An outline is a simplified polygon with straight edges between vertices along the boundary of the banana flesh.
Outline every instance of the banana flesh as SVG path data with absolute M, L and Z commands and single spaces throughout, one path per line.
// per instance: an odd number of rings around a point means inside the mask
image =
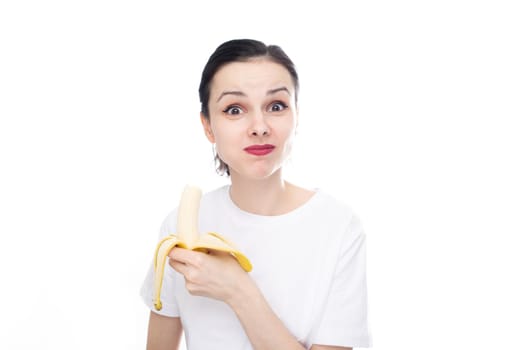
M 200 201 L 202 194 L 201 190 L 197 187 L 187 185 L 183 191 L 179 205 L 177 224 L 177 233 L 169 235 L 159 241 L 156 248 L 154 259 L 154 268 L 155 272 L 154 283 L 154 305 L 157 311 L 162 310 L 162 304 L 160 297 L 167 256 L 174 247 L 184 248 L 196 251 L 206 252 L 213 250 L 226 252 L 233 256 L 244 270 L 248 272 L 252 270 L 252 266 L 247 257 L 236 248 L 234 244 L 230 242 L 216 232 L 210 232 L 201 236 L 198 232 L 198 216 Z

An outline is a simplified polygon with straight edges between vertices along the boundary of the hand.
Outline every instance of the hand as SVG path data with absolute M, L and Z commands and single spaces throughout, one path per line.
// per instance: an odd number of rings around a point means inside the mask
M 210 250 L 208 254 L 200 252 L 179 248 L 174 248 L 169 254 L 169 263 L 175 270 L 183 275 L 185 279 L 188 292 L 193 295 L 204 296 L 219 300 L 230 304 L 243 286 L 245 284 L 254 282 L 251 279 L 234 258 L 228 253 Z

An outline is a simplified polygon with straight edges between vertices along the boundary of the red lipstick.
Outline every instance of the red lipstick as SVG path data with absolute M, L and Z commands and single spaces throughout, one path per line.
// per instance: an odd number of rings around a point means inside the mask
M 263 156 L 270 153 L 274 150 L 275 146 L 270 144 L 266 144 L 262 145 L 252 145 L 245 148 L 243 149 L 247 152 L 254 155 L 259 156 Z

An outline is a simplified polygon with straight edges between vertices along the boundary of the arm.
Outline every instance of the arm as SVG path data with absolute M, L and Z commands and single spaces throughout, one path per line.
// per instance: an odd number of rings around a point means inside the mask
M 212 252 L 205 254 L 184 249 L 176 248 L 170 252 L 170 264 L 175 270 L 184 275 L 187 289 L 190 294 L 213 298 L 224 302 L 232 308 L 242 325 L 246 334 L 255 350 L 301 350 L 305 349 L 289 331 L 271 308 L 257 286 L 251 278 L 228 253 Z M 310 350 L 348 350 L 353 348 L 321 345 L 313 345 Z
M 249 277 L 242 282 L 245 286 L 240 286 L 238 293 L 233 295 L 232 298 L 226 301 L 236 314 L 242 325 L 254 349 L 258 350 L 269 349 L 287 349 L 285 350 L 305 349 L 289 331 L 273 311 L 260 291 Z
M 182 332 L 182 325 L 179 317 L 169 317 L 160 315 L 152 311 L 150 314 L 147 342 L 147 350 L 178 350 Z
M 240 321 L 254 349 L 305 349 L 289 332 L 281 321 L 272 310 L 256 286 L 253 283 L 252 286 L 247 285 L 247 289 L 241 289 L 247 294 L 239 294 L 236 301 L 229 301 L 228 303 L 233 309 Z M 321 345 L 313 345 L 309 350 L 352 350 L 352 347 L 345 347 Z
M 255 350 L 301 350 L 305 349 L 289 331 L 273 311 L 252 279 L 229 254 L 215 251 L 205 254 L 175 247 L 169 254 L 171 266 L 185 277 L 187 290 L 190 294 L 208 297 L 225 302 L 235 312 L 243 327 L 252 345 Z

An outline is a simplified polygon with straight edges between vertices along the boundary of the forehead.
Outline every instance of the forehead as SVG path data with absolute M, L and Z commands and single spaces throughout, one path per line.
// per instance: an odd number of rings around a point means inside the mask
M 250 90 L 262 90 L 266 92 L 267 90 L 281 86 L 287 87 L 292 92 L 294 87 L 291 75 L 286 68 L 282 65 L 266 59 L 254 59 L 246 62 L 231 62 L 221 67 L 216 73 L 211 82 L 211 96 L 216 95 L 221 93 L 225 90 L 232 90 L 234 89 L 246 92 Z

